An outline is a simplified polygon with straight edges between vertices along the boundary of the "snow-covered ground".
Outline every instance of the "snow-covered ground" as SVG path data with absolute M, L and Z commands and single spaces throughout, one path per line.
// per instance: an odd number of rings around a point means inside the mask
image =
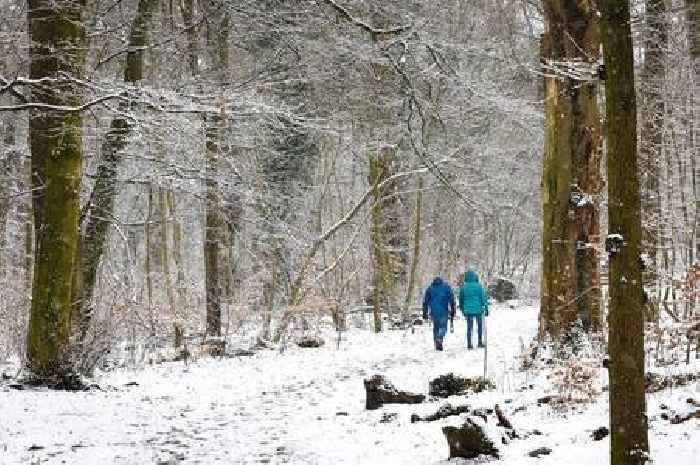
M 431 414 L 445 401 L 432 401 L 419 405 L 388 405 L 377 411 L 365 411 L 363 379 L 377 373 L 387 376 L 399 389 L 427 393 L 429 379 L 449 372 L 472 376 L 483 374 L 483 350 L 464 350 L 463 322 L 459 320 L 454 334 L 448 334 L 444 353 L 433 352 L 428 326 L 415 332 L 391 331 L 376 335 L 362 330 L 348 332 L 338 350 L 333 342 L 320 349 L 292 349 L 283 354 L 271 350 L 246 358 L 200 360 L 194 364 L 168 363 L 136 371 L 117 371 L 102 375 L 97 381 L 102 389 L 76 393 L 49 391 L 43 389 L 19 391 L 0 385 L 0 461 L 1 465 L 38 463 L 95 464 L 212 463 L 237 464 L 395 464 L 447 464 L 448 448 L 440 427 L 461 422 L 457 417 L 435 422 L 410 423 L 411 413 Z M 574 411 L 558 412 L 547 405 L 537 406 L 536 399 L 545 393 L 546 383 L 514 369 L 522 340 L 526 342 L 534 335 L 537 323 L 536 310 L 530 307 L 514 309 L 494 308 L 488 320 L 489 352 L 489 376 L 498 386 L 496 391 L 449 399 L 450 403 L 492 408 L 499 402 L 521 436 L 536 429 L 543 433 L 501 445 L 501 462 L 508 465 L 577 463 L 583 465 L 608 464 L 609 437 L 597 442 L 591 439 L 591 431 L 607 424 L 607 397 L 604 392 L 596 402 Z M 660 414 L 690 411 L 689 397 L 700 402 L 700 387 L 696 384 L 648 396 L 652 455 L 657 464 L 697 465 L 700 454 L 700 420 L 694 419 L 674 426 Z M 551 455 L 531 459 L 526 453 L 543 445 L 552 449 Z M 380 423 L 384 413 L 399 414 L 392 422 Z M 518 389 L 536 382 L 534 389 Z M 459 459 L 449 463 L 473 463 Z

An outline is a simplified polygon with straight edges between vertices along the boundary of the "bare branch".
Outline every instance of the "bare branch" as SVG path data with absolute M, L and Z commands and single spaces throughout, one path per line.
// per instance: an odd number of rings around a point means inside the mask
M 366 22 L 353 16 L 347 9 L 340 5 L 334 0 L 322 0 L 328 5 L 337 11 L 341 16 L 354 25 L 359 27 L 372 34 L 390 35 L 399 34 L 408 30 L 413 26 L 411 25 L 404 25 L 383 29 L 375 28 Z
M 0 95 L 6 92 L 8 92 L 21 102 L 25 103 L 27 102 L 27 98 L 13 87 L 18 83 L 16 79 L 12 81 L 8 81 L 2 76 L 0 76 L 0 85 L 3 87 L 0 87 Z
M 23 111 L 35 109 L 39 109 L 62 112 L 81 112 L 94 106 L 110 100 L 119 99 L 123 98 L 123 94 L 111 94 L 109 95 L 103 96 L 79 106 L 74 106 L 54 105 L 36 102 L 23 103 L 18 105 L 0 106 L 0 112 L 5 111 Z

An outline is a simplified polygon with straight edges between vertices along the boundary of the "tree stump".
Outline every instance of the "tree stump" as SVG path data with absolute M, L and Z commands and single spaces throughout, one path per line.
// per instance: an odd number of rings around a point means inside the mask
M 384 377 L 379 375 L 375 375 L 368 379 L 363 380 L 366 392 L 366 410 L 374 410 L 379 408 L 384 404 L 417 404 L 425 401 L 425 396 L 421 394 L 416 394 L 398 390 Z
M 471 459 L 476 458 L 481 455 L 492 456 L 490 457 L 499 458 L 499 452 L 494 444 L 481 427 L 472 420 L 468 418 L 462 427 L 443 427 L 442 430 L 448 443 L 449 449 L 449 459 L 457 457 Z

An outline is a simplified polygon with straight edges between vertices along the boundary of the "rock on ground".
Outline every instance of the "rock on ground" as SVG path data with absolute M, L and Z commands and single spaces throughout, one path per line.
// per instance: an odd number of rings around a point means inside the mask
M 379 408 L 384 404 L 414 404 L 421 403 L 425 400 L 425 396 L 421 394 L 416 394 L 399 390 L 387 379 L 380 375 L 374 375 L 369 379 L 365 379 L 364 383 L 366 394 L 366 410 L 374 410 Z
M 471 418 L 467 418 L 464 424 L 460 427 L 447 426 L 442 428 L 444 434 L 449 446 L 449 459 L 457 457 L 471 459 L 484 455 L 499 458 L 499 452 L 492 441 L 487 435 L 481 426 Z

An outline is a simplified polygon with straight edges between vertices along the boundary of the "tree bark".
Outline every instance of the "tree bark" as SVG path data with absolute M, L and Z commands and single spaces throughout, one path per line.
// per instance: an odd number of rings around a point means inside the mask
M 572 0 L 549 0 L 544 2 L 547 29 L 542 39 L 541 53 L 545 74 L 545 108 L 546 128 L 542 180 L 543 254 L 541 290 L 540 334 L 560 337 L 579 318 L 587 328 L 598 329 L 600 320 L 600 295 L 597 246 L 599 239 L 599 210 L 601 142 L 600 125 L 597 102 L 597 85 L 591 73 L 599 59 L 600 36 L 597 12 L 589 3 Z
M 602 3 L 602 24 L 606 82 L 608 205 L 609 236 L 605 243 L 609 254 L 609 356 L 611 447 L 611 465 L 641 465 L 649 462 L 649 452 L 644 385 L 644 323 L 642 277 L 640 259 L 642 233 L 637 155 L 636 106 L 634 66 L 629 4 L 628 0 L 608 0 Z
M 39 378 L 47 379 L 68 376 L 74 371 L 68 356 L 72 305 L 71 297 L 73 266 L 79 238 L 80 187 L 83 151 L 82 132 L 83 119 L 81 112 L 64 112 L 52 110 L 31 112 L 29 119 L 29 142 L 31 153 L 33 201 L 36 247 L 31 309 L 27 340 L 28 365 L 32 373 Z M 87 40 L 80 12 L 85 2 L 67 1 L 29 0 L 28 18 L 31 46 L 29 51 L 31 79 L 54 78 L 64 75 L 80 79 L 84 70 Z M 76 106 L 82 103 L 81 91 L 71 81 L 61 80 L 51 86 L 33 87 L 32 94 L 34 101 L 53 105 Z

